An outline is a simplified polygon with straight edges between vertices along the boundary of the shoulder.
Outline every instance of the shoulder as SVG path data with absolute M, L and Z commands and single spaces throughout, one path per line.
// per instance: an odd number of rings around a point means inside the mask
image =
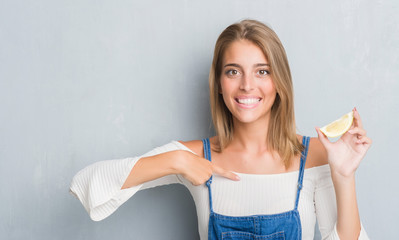
M 197 155 L 203 157 L 203 144 L 201 140 L 193 140 L 189 141 L 177 141 L 189 149 Z
M 328 163 L 326 150 L 318 138 L 314 137 L 312 137 L 309 142 L 308 153 L 306 161 L 306 168 L 310 168 L 324 165 Z

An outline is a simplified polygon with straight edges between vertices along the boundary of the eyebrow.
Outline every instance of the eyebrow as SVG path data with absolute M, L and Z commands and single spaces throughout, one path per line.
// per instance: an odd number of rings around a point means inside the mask
M 224 65 L 224 69 L 226 67 L 232 66 L 233 67 L 237 67 L 241 68 L 242 67 L 238 64 L 234 63 L 232 63 Z M 270 67 L 270 65 L 265 63 L 258 63 L 253 65 L 255 66 L 253 67 L 260 67 L 265 66 Z

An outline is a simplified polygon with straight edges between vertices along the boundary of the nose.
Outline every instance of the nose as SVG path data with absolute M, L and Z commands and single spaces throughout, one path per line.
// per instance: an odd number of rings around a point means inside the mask
M 243 76 L 241 80 L 240 89 L 245 91 L 249 91 L 254 89 L 254 77 L 251 75 L 246 74 L 244 75 Z

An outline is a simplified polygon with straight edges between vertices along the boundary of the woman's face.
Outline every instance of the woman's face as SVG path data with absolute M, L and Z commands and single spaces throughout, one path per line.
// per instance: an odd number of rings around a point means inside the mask
M 240 40 L 232 43 L 226 50 L 223 57 L 221 76 L 221 92 L 225 103 L 232 114 L 235 121 L 245 123 L 249 123 L 259 121 L 267 121 L 270 117 L 271 108 L 274 102 L 276 95 L 276 89 L 270 74 L 270 66 L 265 56 L 260 48 L 248 40 Z

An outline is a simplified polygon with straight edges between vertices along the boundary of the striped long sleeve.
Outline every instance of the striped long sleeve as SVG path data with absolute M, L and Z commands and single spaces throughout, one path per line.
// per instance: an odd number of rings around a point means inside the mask
M 139 185 L 126 189 L 120 189 L 130 173 L 131 170 L 140 158 L 154 155 L 169 151 L 178 150 L 183 150 L 182 145 L 175 141 L 172 142 L 157 148 L 141 156 L 128 158 L 100 161 L 86 167 L 77 173 L 73 178 L 69 191 L 73 195 L 80 201 L 88 213 L 91 219 L 95 221 L 99 221 L 109 216 L 138 191 L 144 189 L 167 184 L 178 183 L 182 183 L 178 175 L 170 175 Z

